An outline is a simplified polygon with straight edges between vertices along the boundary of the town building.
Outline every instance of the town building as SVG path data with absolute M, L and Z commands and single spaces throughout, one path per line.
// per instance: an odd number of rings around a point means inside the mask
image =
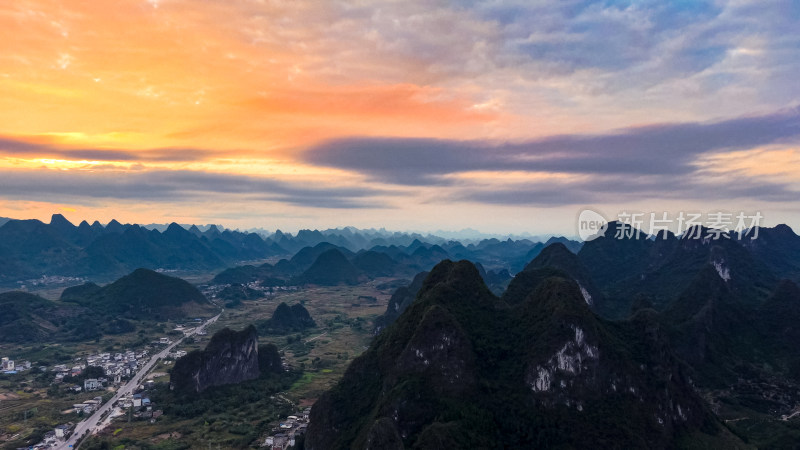
M 103 389 L 103 383 L 97 379 L 86 379 L 84 382 L 84 390 L 87 391 L 93 391 L 101 389 Z

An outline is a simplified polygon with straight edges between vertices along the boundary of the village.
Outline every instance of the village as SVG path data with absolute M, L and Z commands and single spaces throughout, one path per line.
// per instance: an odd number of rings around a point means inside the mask
M 77 358 L 70 364 L 59 364 L 49 367 L 45 366 L 39 367 L 40 371 L 53 373 L 53 385 L 71 382 L 67 389 L 72 392 L 115 392 L 130 380 L 139 375 L 151 357 L 151 349 L 157 353 L 158 349 L 174 344 L 168 337 L 162 337 L 142 349 L 136 350 L 128 349 L 118 352 L 103 352 Z M 140 379 L 140 383 L 131 391 L 127 392 L 114 401 L 111 409 L 104 417 L 104 423 L 108 423 L 114 418 L 129 412 L 131 418 L 154 421 L 164 413 L 160 410 L 154 410 L 147 391 L 154 384 L 152 372 L 147 380 Z M 72 421 L 56 426 L 53 431 L 47 432 L 39 443 L 28 448 L 33 450 L 59 448 L 74 433 L 75 425 Z M 101 408 L 107 400 L 101 395 L 72 405 L 72 411 L 80 417 L 88 417 Z M 20 365 L 5 356 L 2 360 L 3 373 L 13 374 L 30 369 L 30 363 L 26 361 Z M 175 330 L 187 334 L 207 335 L 204 329 L 177 325 Z M 168 360 L 174 360 L 186 355 L 185 350 L 172 350 L 165 355 Z M 84 381 L 80 384 L 72 384 L 75 379 Z M 84 376 L 92 373 L 91 377 Z
M 84 359 L 78 359 L 74 365 L 59 364 L 47 369 L 54 372 L 54 383 L 60 383 L 67 379 L 78 377 L 89 367 L 99 367 L 106 376 L 103 377 L 85 379 L 83 385 L 74 385 L 70 388 L 76 392 L 85 391 L 93 391 L 103 389 L 111 384 L 120 385 L 124 379 L 128 379 L 136 373 L 148 356 L 148 350 L 137 351 L 128 350 L 113 354 L 107 352 L 88 356 Z
M 147 388 L 152 386 L 152 380 L 138 386 L 135 391 L 127 393 L 114 402 L 110 411 L 104 417 L 103 423 L 107 426 L 114 418 L 122 416 L 129 411 L 131 419 L 154 421 L 164 413 L 160 410 L 155 410 L 147 392 Z M 71 436 L 75 429 L 75 423 L 68 422 L 57 426 L 51 431 L 47 432 L 39 443 L 27 449 L 32 450 L 40 450 L 58 448 L 62 447 L 67 439 Z M 87 417 L 103 406 L 104 400 L 102 396 L 98 396 L 73 405 L 74 412 L 81 417 Z
M 1 369 L 3 374 L 12 375 L 24 371 L 31 369 L 31 363 L 28 361 L 24 361 L 20 364 L 16 364 L 14 360 L 13 360 L 8 357 L 2 357 L 2 364 Z
M 17 282 L 20 291 L 26 291 L 30 288 L 54 287 L 59 286 L 71 286 L 81 284 L 86 282 L 86 278 L 57 275 L 43 275 L 39 278 L 20 281 Z
M 283 450 L 295 446 L 296 440 L 305 435 L 309 422 L 310 408 L 306 408 L 301 412 L 296 412 L 280 421 L 277 427 L 273 429 L 263 442 L 262 447 L 266 447 L 272 450 Z
M 75 395 L 94 393 L 92 398 L 79 397 L 67 412 L 75 414 L 44 434 L 41 441 L 27 449 L 59 449 L 87 434 L 82 420 L 95 414 L 99 419 L 94 431 L 100 430 L 116 420 L 143 421 L 154 423 L 163 415 L 163 405 L 157 405 L 151 399 L 150 393 L 156 384 L 154 378 L 161 376 L 164 372 L 152 372 L 153 366 L 148 362 L 159 357 L 163 365 L 171 365 L 176 360 L 186 355 L 186 351 L 175 347 L 179 342 L 172 342 L 178 331 L 184 336 L 207 336 L 205 326 L 196 324 L 203 319 L 188 319 L 186 324 L 174 324 L 168 336 L 157 338 L 143 347 L 129 348 L 114 352 L 110 351 L 93 352 L 73 359 L 70 363 L 34 367 L 48 376 L 53 386 L 59 386 L 61 391 Z M 305 435 L 309 422 L 310 408 L 301 409 L 271 424 L 269 429 L 262 435 L 257 444 L 264 448 L 285 450 L 296 445 L 298 439 Z M 4 373 L 14 374 L 31 369 L 31 362 L 15 362 L 10 355 L 2 358 L 2 368 Z M 291 370 L 286 360 L 282 358 L 283 370 Z
M 264 286 L 260 283 L 255 281 L 242 284 L 245 288 L 257 291 L 261 294 L 262 298 L 268 300 L 276 297 L 279 293 L 294 292 L 299 290 L 299 286 Z M 231 286 L 231 284 L 211 284 L 207 285 L 199 286 L 199 288 L 203 294 L 215 304 L 219 303 L 221 299 L 218 299 L 218 296 L 222 291 Z

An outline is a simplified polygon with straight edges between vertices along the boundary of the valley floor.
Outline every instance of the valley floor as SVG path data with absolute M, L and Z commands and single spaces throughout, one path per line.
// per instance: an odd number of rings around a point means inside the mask
M 237 308 L 224 310 L 217 321 L 207 327 L 207 335 L 186 339 L 178 348 L 184 351 L 203 348 L 212 334 L 222 328 L 241 329 L 259 320 L 270 318 L 279 303 L 302 303 L 316 322 L 316 328 L 288 334 L 259 336 L 259 343 L 274 343 L 282 353 L 285 363 L 297 376 L 278 393 L 249 404 L 243 404 L 225 411 L 208 411 L 191 418 L 171 417 L 166 413 L 154 421 L 130 418 L 128 414 L 120 415 L 94 436 L 81 444 L 81 448 L 124 445 L 128 448 L 191 448 L 219 444 L 226 448 L 246 447 L 255 442 L 265 442 L 267 436 L 276 432 L 279 421 L 297 409 L 303 410 L 313 404 L 317 397 L 340 379 L 350 361 L 366 349 L 372 339 L 371 328 L 373 319 L 384 312 L 393 289 L 383 287 L 389 279 L 380 279 L 356 286 L 312 287 L 290 291 L 279 291 L 276 295 L 263 299 L 242 302 Z M 82 420 L 69 408 L 87 396 L 94 397 L 97 393 L 69 394 L 58 400 L 47 395 L 51 375 L 38 375 L 39 381 L 31 373 L 0 381 L 0 394 L 5 396 L 0 402 L 0 429 L 4 430 L 2 448 L 15 448 L 52 430 L 57 425 Z M 55 354 L 60 357 L 98 353 L 105 348 L 122 348 L 132 343 L 130 335 L 106 336 L 100 342 L 48 343 L 26 346 L 8 346 L 2 352 L 32 358 Z M 162 361 L 151 369 L 157 384 L 166 385 L 169 377 L 162 375 L 170 369 L 170 361 Z M 164 335 L 153 332 L 136 338 L 149 341 Z M 174 324 L 167 323 L 160 326 L 159 331 L 173 330 Z M 153 405 L 154 409 L 168 409 L 163 405 Z M 36 411 L 25 418 L 24 411 Z M 254 436 L 255 440 L 244 442 Z

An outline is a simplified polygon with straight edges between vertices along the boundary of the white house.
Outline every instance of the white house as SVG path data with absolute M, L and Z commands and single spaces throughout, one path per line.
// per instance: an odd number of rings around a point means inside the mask
M 59 439 L 64 439 L 66 436 L 67 432 L 69 428 L 68 425 L 59 425 L 54 429 L 55 435 L 55 437 Z
M 94 391 L 103 388 L 103 384 L 97 379 L 86 379 L 84 382 L 84 390 L 87 391 Z
M 3 357 L 2 360 L 2 370 L 7 371 L 11 371 L 15 370 L 15 365 L 14 360 L 11 360 L 7 357 Z

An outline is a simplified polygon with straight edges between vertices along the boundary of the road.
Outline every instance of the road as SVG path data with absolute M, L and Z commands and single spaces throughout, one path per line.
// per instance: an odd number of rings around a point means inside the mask
M 319 335 L 309 339 L 305 340 L 305 344 L 306 343 L 313 341 L 322 337 L 328 334 L 328 331 L 325 331 L 325 332 Z
M 114 397 L 104 404 L 88 418 L 78 423 L 68 440 L 57 447 L 58 450 L 66 450 L 74 448 L 76 441 L 85 434 L 94 432 L 100 423 L 103 415 L 111 411 L 113 404 L 128 393 L 132 393 L 143 380 L 147 373 L 154 367 L 158 360 L 163 358 L 176 346 L 181 343 L 184 338 L 192 335 L 200 329 L 204 328 L 213 323 L 220 317 L 221 313 L 207 321 L 202 325 L 195 328 L 189 333 L 150 358 L 150 359 L 128 382 L 118 389 Z
M 789 415 L 784 415 L 781 420 L 786 421 L 787 421 L 798 415 L 800 415 L 800 409 L 798 409 Z

